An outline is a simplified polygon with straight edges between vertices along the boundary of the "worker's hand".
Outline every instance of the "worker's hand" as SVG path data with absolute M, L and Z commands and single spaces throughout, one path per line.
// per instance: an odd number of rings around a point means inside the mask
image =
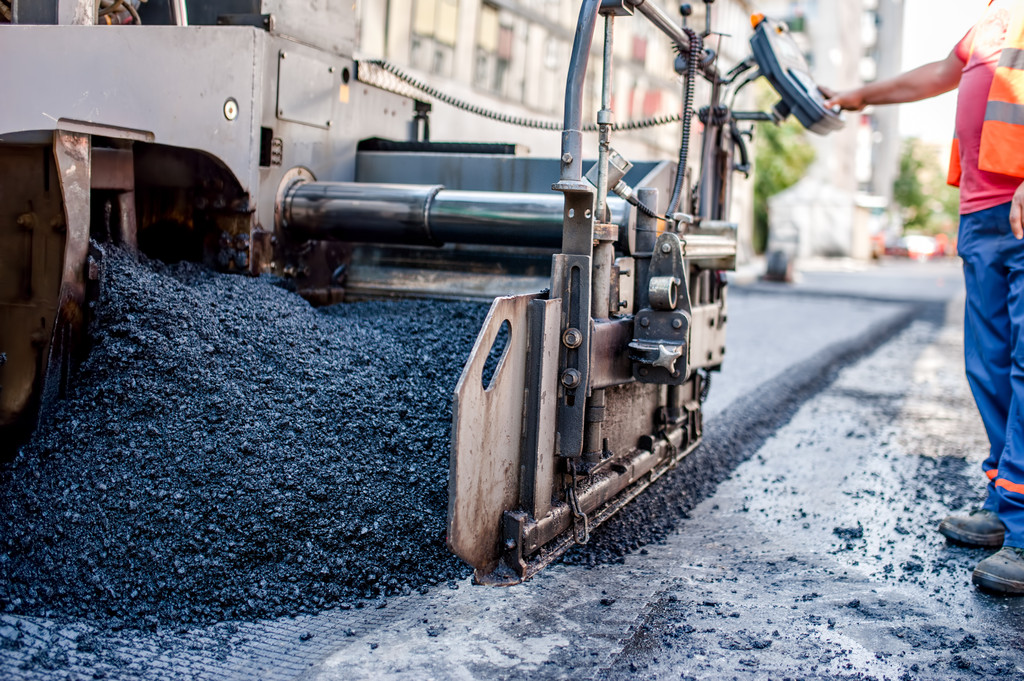
M 819 87 L 819 89 L 826 98 L 825 105 L 829 108 L 852 111 L 861 111 L 867 104 L 864 99 L 864 95 L 861 89 L 856 89 L 837 93 L 827 88 Z
M 1024 238 L 1024 182 L 1022 182 L 1015 192 L 1012 199 L 1009 220 L 1011 229 L 1015 237 L 1019 240 Z

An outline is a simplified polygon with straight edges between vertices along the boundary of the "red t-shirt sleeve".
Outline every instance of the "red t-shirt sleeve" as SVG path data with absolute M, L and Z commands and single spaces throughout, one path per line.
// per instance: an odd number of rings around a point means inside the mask
M 973 26 L 956 45 L 954 49 L 954 53 L 965 65 L 968 62 L 971 54 L 973 44 L 975 29 Z

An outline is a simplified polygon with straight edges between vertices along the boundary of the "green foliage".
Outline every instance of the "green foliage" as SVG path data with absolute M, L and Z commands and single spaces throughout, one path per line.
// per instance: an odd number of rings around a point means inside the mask
M 893 185 L 893 199 L 902 209 L 905 229 L 928 234 L 946 233 L 952 236 L 955 232 L 959 210 L 957 189 L 946 185 L 944 168 L 935 148 L 915 138 L 909 138 L 903 141 L 899 173 Z
M 763 253 L 767 245 L 768 227 L 768 199 L 791 186 L 801 179 L 815 158 L 814 148 L 804 139 L 804 130 L 795 119 L 791 118 L 779 126 L 765 123 L 759 125 L 755 134 L 755 149 L 756 169 L 754 187 L 754 218 L 753 245 L 756 252 Z

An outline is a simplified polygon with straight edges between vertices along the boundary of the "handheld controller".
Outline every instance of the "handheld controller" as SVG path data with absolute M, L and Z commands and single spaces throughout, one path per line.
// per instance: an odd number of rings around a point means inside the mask
M 754 58 L 761 72 L 782 98 L 775 108 L 782 119 L 792 112 L 804 127 L 812 132 L 823 135 L 843 127 L 844 121 L 841 115 L 826 106 L 824 98 L 810 74 L 806 60 L 784 24 L 763 18 L 756 26 L 750 41 Z

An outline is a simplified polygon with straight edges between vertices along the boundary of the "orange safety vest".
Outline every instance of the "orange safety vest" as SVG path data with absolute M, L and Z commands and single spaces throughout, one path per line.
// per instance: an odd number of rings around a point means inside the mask
M 1024 178 L 1024 6 L 1014 10 L 1007 31 L 1003 47 L 988 97 L 982 131 L 979 164 L 981 170 Z M 947 182 L 954 186 L 959 186 L 961 174 L 959 140 L 953 139 L 950 167 Z

